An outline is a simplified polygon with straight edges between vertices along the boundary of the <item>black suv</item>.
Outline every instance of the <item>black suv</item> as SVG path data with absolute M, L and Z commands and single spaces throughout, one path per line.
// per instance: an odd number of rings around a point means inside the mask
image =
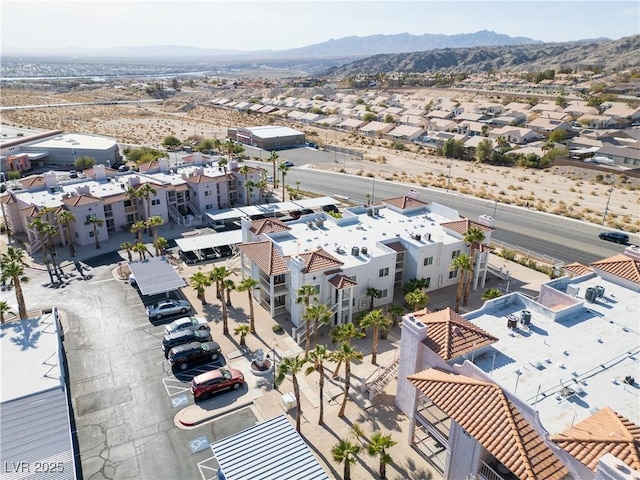
M 181 370 L 187 370 L 189 366 L 201 363 L 206 363 L 210 361 L 216 361 L 221 351 L 219 344 L 213 341 L 201 343 L 199 342 L 193 342 L 177 346 L 170 349 L 168 356 L 169 363 L 173 368 L 177 368 Z
M 163 341 L 163 349 L 166 357 L 168 357 L 169 352 L 173 347 L 189 343 L 198 342 L 202 343 L 212 341 L 212 337 L 209 329 L 197 330 L 187 328 L 176 331 L 170 334 L 165 334 Z
M 603 232 L 599 234 L 599 238 L 605 240 L 615 242 L 615 243 L 626 244 L 629 242 L 629 237 L 627 234 L 618 232 Z
M 234 254 L 234 248 L 228 245 L 220 245 L 222 246 L 215 247 L 215 249 L 219 257 L 224 257 L 233 256 Z

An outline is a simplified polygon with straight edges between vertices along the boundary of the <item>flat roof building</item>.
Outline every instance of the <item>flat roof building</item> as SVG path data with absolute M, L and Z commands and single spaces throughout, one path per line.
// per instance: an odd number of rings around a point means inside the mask
M 260 126 L 258 127 L 234 128 L 228 130 L 228 137 L 233 140 L 244 144 L 268 150 L 275 150 L 295 147 L 305 145 L 305 133 L 288 127 L 276 126 Z

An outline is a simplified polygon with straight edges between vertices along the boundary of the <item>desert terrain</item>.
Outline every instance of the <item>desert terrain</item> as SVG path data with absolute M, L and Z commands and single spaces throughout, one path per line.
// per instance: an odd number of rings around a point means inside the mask
M 504 203 L 509 203 L 600 224 L 608 201 L 609 203 L 605 226 L 633 233 L 640 232 L 640 178 L 567 166 L 555 166 L 544 170 L 493 166 L 429 155 L 424 148 L 411 144 L 403 151 L 393 149 L 390 141 L 296 124 L 272 115 L 238 113 L 234 111 L 206 106 L 207 100 L 221 96 L 229 98 L 259 98 L 271 92 L 219 92 L 189 91 L 158 103 L 114 105 L 78 106 L 3 112 L 2 124 L 47 130 L 60 129 L 68 132 L 87 133 L 108 136 L 123 144 L 159 147 L 166 136 L 175 135 L 180 139 L 225 138 L 227 127 L 264 125 L 277 123 L 306 131 L 308 140 L 317 142 L 321 148 L 325 142 L 363 152 L 363 160 L 352 158 L 345 163 L 347 173 L 380 178 L 430 187 L 446 188 L 451 167 L 450 190 Z M 146 99 L 146 95 L 138 90 L 105 88 L 59 93 L 3 88 L 1 102 L 3 106 L 133 99 Z M 437 95 L 455 95 L 461 99 L 460 92 L 438 91 Z M 319 167 L 340 170 L 344 166 L 335 164 Z

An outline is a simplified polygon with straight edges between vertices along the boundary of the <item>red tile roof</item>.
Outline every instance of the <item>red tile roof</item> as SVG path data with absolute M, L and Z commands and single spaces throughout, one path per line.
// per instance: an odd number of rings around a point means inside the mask
M 593 269 L 587 266 L 581 264 L 577 262 L 573 262 L 575 263 L 568 264 L 563 267 L 566 271 L 578 276 L 593 272 Z
M 357 285 L 357 282 L 344 275 L 336 275 L 329 280 L 329 283 L 337 289 L 343 289 L 350 288 Z
M 282 232 L 287 231 L 292 229 L 281 221 L 277 219 L 273 218 L 267 218 L 265 219 L 254 220 L 250 229 L 250 231 L 256 235 L 259 235 L 263 233 L 267 233 Z
M 557 444 L 582 463 L 592 470 L 596 470 L 600 458 L 607 453 L 610 453 L 625 463 L 636 471 L 640 470 L 640 427 L 624 417 L 618 414 L 609 407 L 605 407 L 577 424 L 569 428 L 560 434 L 552 436 L 551 440 Z
M 407 250 L 406 249 L 402 243 L 398 241 L 395 241 L 384 245 L 396 251 L 397 252 L 404 252 Z
M 15 203 L 16 201 L 10 193 L 5 193 L 7 194 L 0 195 L 0 203 L 7 204 Z
M 274 246 L 272 242 L 268 241 L 252 242 L 239 244 L 238 247 L 242 253 L 250 258 L 258 267 L 263 272 L 270 276 L 284 274 L 290 272 L 283 258 Z
M 302 273 L 308 273 L 320 271 L 343 266 L 345 264 L 334 257 L 323 249 L 320 249 L 313 252 L 306 252 L 298 255 L 305 261 L 306 267 Z
M 403 196 L 399 197 L 395 197 L 387 199 L 382 200 L 382 203 L 385 204 L 390 205 L 403 210 L 408 209 L 412 209 L 414 208 L 428 206 L 428 203 L 408 196 Z
M 460 316 L 450 308 L 420 316 L 420 321 L 427 326 L 427 337 L 423 340 L 423 344 L 435 352 L 446 361 L 456 358 L 496 342 L 498 339 Z
M 126 193 L 120 193 L 118 194 L 112 195 L 107 197 L 103 197 L 102 201 L 103 201 L 104 204 L 111 204 L 127 200 L 131 199 L 130 198 L 130 196 Z
M 63 198 L 62 201 L 65 205 L 72 207 L 83 205 L 87 205 L 100 202 L 102 201 L 98 198 L 89 195 L 82 194 L 74 196 L 67 198 Z
M 205 175 L 192 175 L 194 176 L 187 177 L 185 180 L 190 183 L 200 184 L 215 181 L 217 180 L 213 177 L 212 177 Z
M 637 260 L 622 254 L 617 254 L 617 255 L 589 264 L 597 271 L 601 271 L 619 277 L 637 284 L 640 284 L 640 261 Z
M 44 178 L 41 176 L 36 176 L 34 177 L 26 178 L 20 181 L 21 185 L 25 188 L 36 186 L 40 186 L 45 184 Z
M 449 229 L 454 231 L 459 234 L 464 235 L 471 227 L 475 227 L 479 228 L 482 232 L 488 232 L 494 230 L 494 228 L 484 225 L 472 220 L 465 218 L 463 219 L 447 222 L 440 224 L 441 226 Z
M 36 207 L 34 206 L 28 206 L 30 207 L 26 207 L 19 210 L 21 214 L 29 218 L 30 218 L 34 217 L 38 215 L 38 211 Z
M 521 480 L 559 480 L 569 473 L 540 435 L 523 416 L 498 385 L 431 368 L 408 377 L 409 381 L 413 384 L 487 450 L 493 456 Z

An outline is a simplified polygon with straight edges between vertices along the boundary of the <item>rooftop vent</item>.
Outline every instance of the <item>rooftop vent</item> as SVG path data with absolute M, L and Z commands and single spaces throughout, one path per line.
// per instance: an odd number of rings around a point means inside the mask
M 361 247 L 361 252 L 363 255 L 367 255 L 368 251 L 368 248 L 366 246 L 362 246 L 364 247 Z
M 374 215 L 374 213 L 373 209 L 369 208 L 368 210 L 367 208 L 367 215 L 370 216 L 370 217 Z
M 356 257 L 359 256 L 360 252 L 360 251 L 359 247 L 355 246 L 353 246 L 351 250 L 351 254 Z

